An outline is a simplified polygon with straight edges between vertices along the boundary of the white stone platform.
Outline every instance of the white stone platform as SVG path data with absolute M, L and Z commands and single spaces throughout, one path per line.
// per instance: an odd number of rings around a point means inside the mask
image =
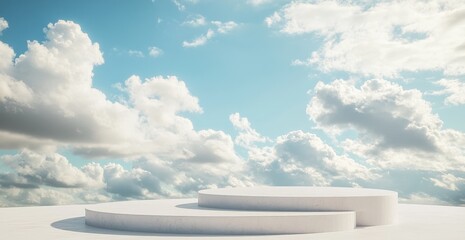
M 198 199 L 176 199 L 124 202 L 105 203 L 86 208 L 85 214 L 86 224 L 90 226 L 126 231 L 185 234 L 224 234 L 228 235 L 247 234 L 294 234 L 328 232 L 351 230 L 358 226 L 369 226 L 393 224 L 397 216 L 397 192 L 383 190 L 355 188 L 315 187 L 250 187 L 246 188 L 232 188 L 199 190 Z
M 391 225 L 385 225 L 373 227 L 359 227 L 350 231 L 304 234 L 278 235 L 236 235 L 232 236 L 210 235 L 202 235 L 147 233 L 119 231 L 93 227 L 85 225 L 84 210 L 96 205 L 74 205 L 6 208 L 0 208 L 0 239 L 29 240 L 145 240 L 198 240 L 202 239 L 213 240 L 373 240 L 384 239 L 407 240 L 417 239 L 422 240 L 463 240 L 465 235 L 465 207 L 398 204 L 398 223 Z
M 197 199 L 171 199 L 169 200 L 155 200 L 124 202 L 116 202 L 99 204 L 86 208 L 85 216 L 87 225 L 117 230 L 164 233 L 191 234 L 248 234 L 286 234 L 309 233 L 328 232 L 350 230 L 355 229 L 355 212 L 351 211 L 323 212 L 302 212 L 296 211 L 292 212 L 280 211 L 237 211 L 217 209 L 202 208 L 197 205 Z
M 320 187 L 249 187 L 247 188 L 231 188 L 209 189 L 199 191 L 198 200 L 199 206 L 205 207 L 226 209 L 247 210 L 284 211 L 356 211 L 357 226 L 371 226 L 391 224 L 395 223 L 397 215 L 397 207 L 398 197 L 396 192 L 376 189 L 356 188 Z

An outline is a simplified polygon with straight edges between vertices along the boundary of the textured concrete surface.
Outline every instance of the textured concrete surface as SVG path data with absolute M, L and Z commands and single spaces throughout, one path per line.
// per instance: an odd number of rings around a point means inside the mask
M 358 226 L 370 226 L 383 225 L 395 223 L 397 216 L 397 207 L 398 197 L 396 192 L 378 189 L 356 188 L 322 187 L 248 187 L 246 188 L 225 188 L 201 190 L 198 197 L 200 206 L 207 207 L 246 210 L 288 211 L 356 211 L 356 220 Z
M 86 207 L 86 223 L 91 226 L 120 230 L 167 233 L 225 234 L 278 234 L 311 233 L 354 230 L 355 226 L 355 212 L 351 211 L 314 212 L 258 211 L 245 211 L 204 208 L 198 206 L 197 199 L 168 199 L 164 200 L 155 200 L 124 202 L 105 203 Z

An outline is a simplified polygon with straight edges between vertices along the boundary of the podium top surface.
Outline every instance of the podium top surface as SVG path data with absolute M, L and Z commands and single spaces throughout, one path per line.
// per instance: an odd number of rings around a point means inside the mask
M 248 197 L 280 197 L 284 198 L 295 197 L 315 197 L 319 198 L 330 197 L 365 197 L 388 196 L 397 196 L 397 192 L 387 190 L 363 188 L 326 187 L 316 187 L 284 186 L 261 186 L 257 187 L 228 188 L 208 189 L 199 191 L 199 195 L 210 195 Z

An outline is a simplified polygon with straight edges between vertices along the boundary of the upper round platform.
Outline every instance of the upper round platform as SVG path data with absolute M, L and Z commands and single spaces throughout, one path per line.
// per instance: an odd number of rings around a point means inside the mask
M 199 194 L 204 195 L 238 196 L 243 197 L 359 197 L 382 196 L 389 196 L 393 195 L 397 197 L 397 193 L 392 191 L 378 189 L 360 188 L 330 187 L 314 187 L 292 186 L 260 186 L 258 187 L 249 187 L 225 188 L 207 189 L 199 191 Z
M 329 212 L 287 212 L 281 211 L 277 212 L 259 211 L 238 211 L 204 208 L 197 206 L 197 199 L 171 199 L 167 200 L 157 200 L 116 202 L 97 204 L 86 208 L 85 219 L 87 225 L 118 230 L 166 233 L 211 234 L 285 234 L 310 233 L 352 230 L 355 226 L 355 213 L 351 211 Z
M 356 211 L 357 225 L 364 226 L 391 224 L 395 222 L 397 214 L 397 192 L 376 189 L 356 188 L 320 187 L 249 187 L 247 188 L 225 188 L 201 190 L 198 195 L 198 202 L 199 206 L 215 208 L 246 210 L 287 211 L 336 211 L 347 210 Z

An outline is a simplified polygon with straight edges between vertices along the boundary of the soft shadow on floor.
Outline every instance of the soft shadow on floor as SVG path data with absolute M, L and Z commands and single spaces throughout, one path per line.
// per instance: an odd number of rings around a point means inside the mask
M 137 232 L 125 231 L 121 231 L 108 229 L 100 228 L 89 226 L 85 224 L 85 217 L 77 217 L 73 218 L 70 218 L 57 221 L 52 223 L 51 226 L 54 228 L 67 231 L 80 232 L 85 233 L 98 234 L 117 235 L 140 236 L 152 236 L 175 237 L 186 236 L 191 237 L 203 237 L 201 238 L 210 237 L 214 237 L 211 235 L 202 235 L 174 234 L 152 233 Z M 213 235 L 217 237 L 220 235 Z
M 86 233 L 95 234 L 118 235 L 135 236 L 156 236 L 160 237 L 162 236 L 166 238 L 173 237 L 186 237 L 193 238 L 197 237 L 202 238 L 209 238 L 226 237 L 231 238 L 249 236 L 263 237 L 271 235 L 218 235 L 214 234 L 210 235 L 204 234 L 173 234 L 137 232 L 126 231 L 122 231 L 100 228 L 89 226 L 85 224 L 85 217 L 77 217 L 73 218 L 70 218 L 57 221 L 52 223 L 51 226 L 54 228 L 67 231 Z M 187 208 L 194 206 L 183 206 Z
M 177 208 L 189 209 L 202 210 L 209 211 L 213 210 L 220 211 L 226 212 L 224 211 L 229 211 L 233 212 L 237 211 L 241 211 L 242 210 L 229 209 L 225 209 L 211 208 L 198 206 L 198 204 L 196 203 L 188 203 L 184 204 L 180 204 L 175 206 Z

